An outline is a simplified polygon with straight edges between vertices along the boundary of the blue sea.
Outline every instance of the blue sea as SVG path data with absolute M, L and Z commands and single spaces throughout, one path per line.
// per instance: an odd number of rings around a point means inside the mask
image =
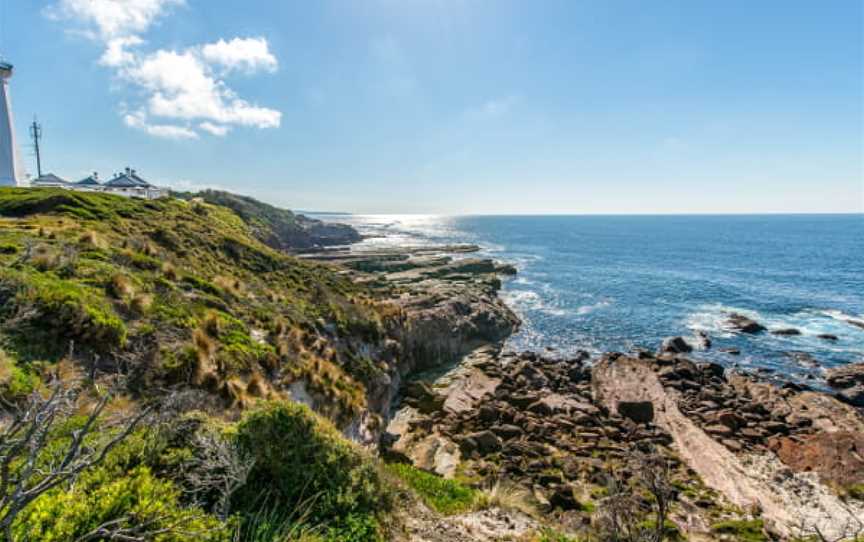
M 864 360 L 864 331 L 849 321 L 864 322 L 864 215 L 656 216 L 369 216 L 345 215 L 326 219 L 350 223 L 371 237 L 354 249 L 363 250 L 382 246 L 472 243 L 482 246 L 481 255 L 516 264 L 519 274 L 505 282 L 502 296 L 524 321 L 521 331 L 510 339 L 507 347 L 565 355 L 580 349 L 596 352 L 656 348 L 665 336 L 693 336 L 702 330 L 712 338 L 712 348 L 694 353 L 694 357 L 772 371 L 799 379 L 819 379 L 825 367 Z M 800 336 L 746 335 L 733 333 L 724 325 L 729 311 L 748 315 L 772 329 L 795 327 L 802 332 Z M 807 353 L 819 362 L 820 368 L 796 359 L 794 353 Z M 827 332 L 839 338 L 833 343 L 816 336 Z M 740 348 L 739 357 L 721 352 L 723 348 Z

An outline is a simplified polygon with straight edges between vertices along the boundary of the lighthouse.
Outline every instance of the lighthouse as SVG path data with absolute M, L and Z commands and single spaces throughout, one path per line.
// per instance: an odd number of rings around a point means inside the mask
M 25 175 L 16 143 L 9 91 L 9 81 L 13 72 L 13 66 L 6 62 L 0 61 L 0 186 L 23 186 L 25 182 Z

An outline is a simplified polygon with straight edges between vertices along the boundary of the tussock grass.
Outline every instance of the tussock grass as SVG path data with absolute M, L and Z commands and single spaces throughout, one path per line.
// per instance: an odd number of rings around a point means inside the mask
M 540 513 L 539 505 L 530 491 L 525 488 L 510 482 L 499 480 L 494 482 L 491 486 L 481 489 L 477 505 L 480 508 L 500 508 L 508 510 L 513 510 L 521 512 L 532 517 L 538 517 Z

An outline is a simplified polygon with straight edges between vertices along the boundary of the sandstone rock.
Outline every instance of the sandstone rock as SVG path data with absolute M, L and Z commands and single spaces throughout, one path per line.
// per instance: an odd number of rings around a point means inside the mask
M 499 417 L 499 411 L 491 405 L 482 405 L 479 409 L 477 415 L 480 420 L 485 423 L 491 423 L 496 421 Z
M 637 423 L 648 423 L 654 420 L 654 405 L 649 401 L 620 401 L 617 405 L 617 410 L 620 415 Z
M 777 421 L 766 421 L 761 424 L 761 427 L 769 433 L 774 434 L 789 434 L 790 430 L 789 426 L 786 423 Z
M 859 363 L 849 364 L 828 369 L 826 373 L 826 379 L 829 385 L 836 389 L 840 389 L 852 387 L 859 384 L 864 384 L 864 361 Z
M 746 333 L 753 334 L 762 332 L 766 330 L 765 326 L 746 316 L 736 313 L 731 313 L 727 320 L 727 324 L 735 331 Z
M 723 380 L 725 373 L 725 369 L 723 366 L 716 363 L 709 363 L 701 363 L 697 365 L 698 368 L 701 373 L 710 377 L 715 377 Z
M 844 402 L 857 407 L 864 407 L 864 386 L 860 385 L 841 390 L 837 393 L 837 397 Z
M 570 510 L 577 510 L 581 509 L 581 505 L 575 497 L 573 488 L 569 485 L 563 484 L 556 487 L 549 499 L 549 503 L 552 508 L 556 508 L 567 511 Z
M 713 435 L 726 436 L 731 436 L 734 431 L 725 425 L 719 424 L 713 424 L 707 426 L 704 428 L 705 432 Z
M 403 387 L 403 395 L 405 403 L 416 408 L 422 413 L 427 414 L 442 410 L 446 398 L 442 395 L 434 391 L 428 383 L 424 382 L 410 382 Z
M 505 440 L 509 440 L 520 436 L 525 432 L 519 427 L 514 425 L 506 424 L 501 425 L 496 425 L 491 427 L 490 430 L 494 433 L 500 437 Z
M 797 472 L 816 472 L 824 482 L 836 487 L 847 487 L 864 482 L 864 434 L 841 431 L 829 433 L 823 432 L 807 437 L 800 442 L 785 436 L 771 441 L 771 446 L 781 461 Z
M 513 394 L 506 398 L 507 402 L 519 409 L 524 409 L 539 399 L 539 396 L 535 393 L 529 393 L 527 394 Z
M 843 401 L 854 406 L 860 407 L 864 407 L 864 362 L 859 362 L 829 369 L 826 378 L 828 385 L 839 391 L 837 397 Z
M 462 438 L 459 442 L 459 449 L 463 456 L 468 457 L 478 449 L 478 444 L 476 440 L 469 436 Z
M 746 421 L 736 413 L 730 410 L 724 410 L 717 413 L 716 418 L 717 422 L 727 427 L 733 431 L 745 425 Z
M 669 337 L 663 340 L 660 348 L 660 352 L 665 353 L 685 353 L 692 352 L 693 348 L 683 337 L 678 336 L 674 337 Z
M 743 451 L 744 447 L 740 442 L 734 440 L 728 439 L 722 439 L 721 442 L 726 447 L 734 452 L 739 452 Z
M 476 442 L 478 451 L 483 455 L 496 452 L 500 450 L 502 446 L 501 439 L 491 431 L 486 430 L 470 434 L 468 437 Z

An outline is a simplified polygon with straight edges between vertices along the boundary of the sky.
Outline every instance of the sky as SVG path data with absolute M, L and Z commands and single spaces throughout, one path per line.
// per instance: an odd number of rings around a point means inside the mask
M 0 53 L 17 68 L 10 87 L 16 127 L 29 171 L 36 169 L 26 127 L 36 114 L 43 127 L 43 169 L 75 181 L 96 170 L 104 178 L 128 165 L 152 182 L 180 189 L 222 188 L 295 209 L 373 213 L 475 214 L 864 212 L 864 4 L 858 0 L 805 1 L 793 0 L 665 0 L 661 2 L 614 0 L 319 0 L 314 2 L 261 0 L 0 0 Z

